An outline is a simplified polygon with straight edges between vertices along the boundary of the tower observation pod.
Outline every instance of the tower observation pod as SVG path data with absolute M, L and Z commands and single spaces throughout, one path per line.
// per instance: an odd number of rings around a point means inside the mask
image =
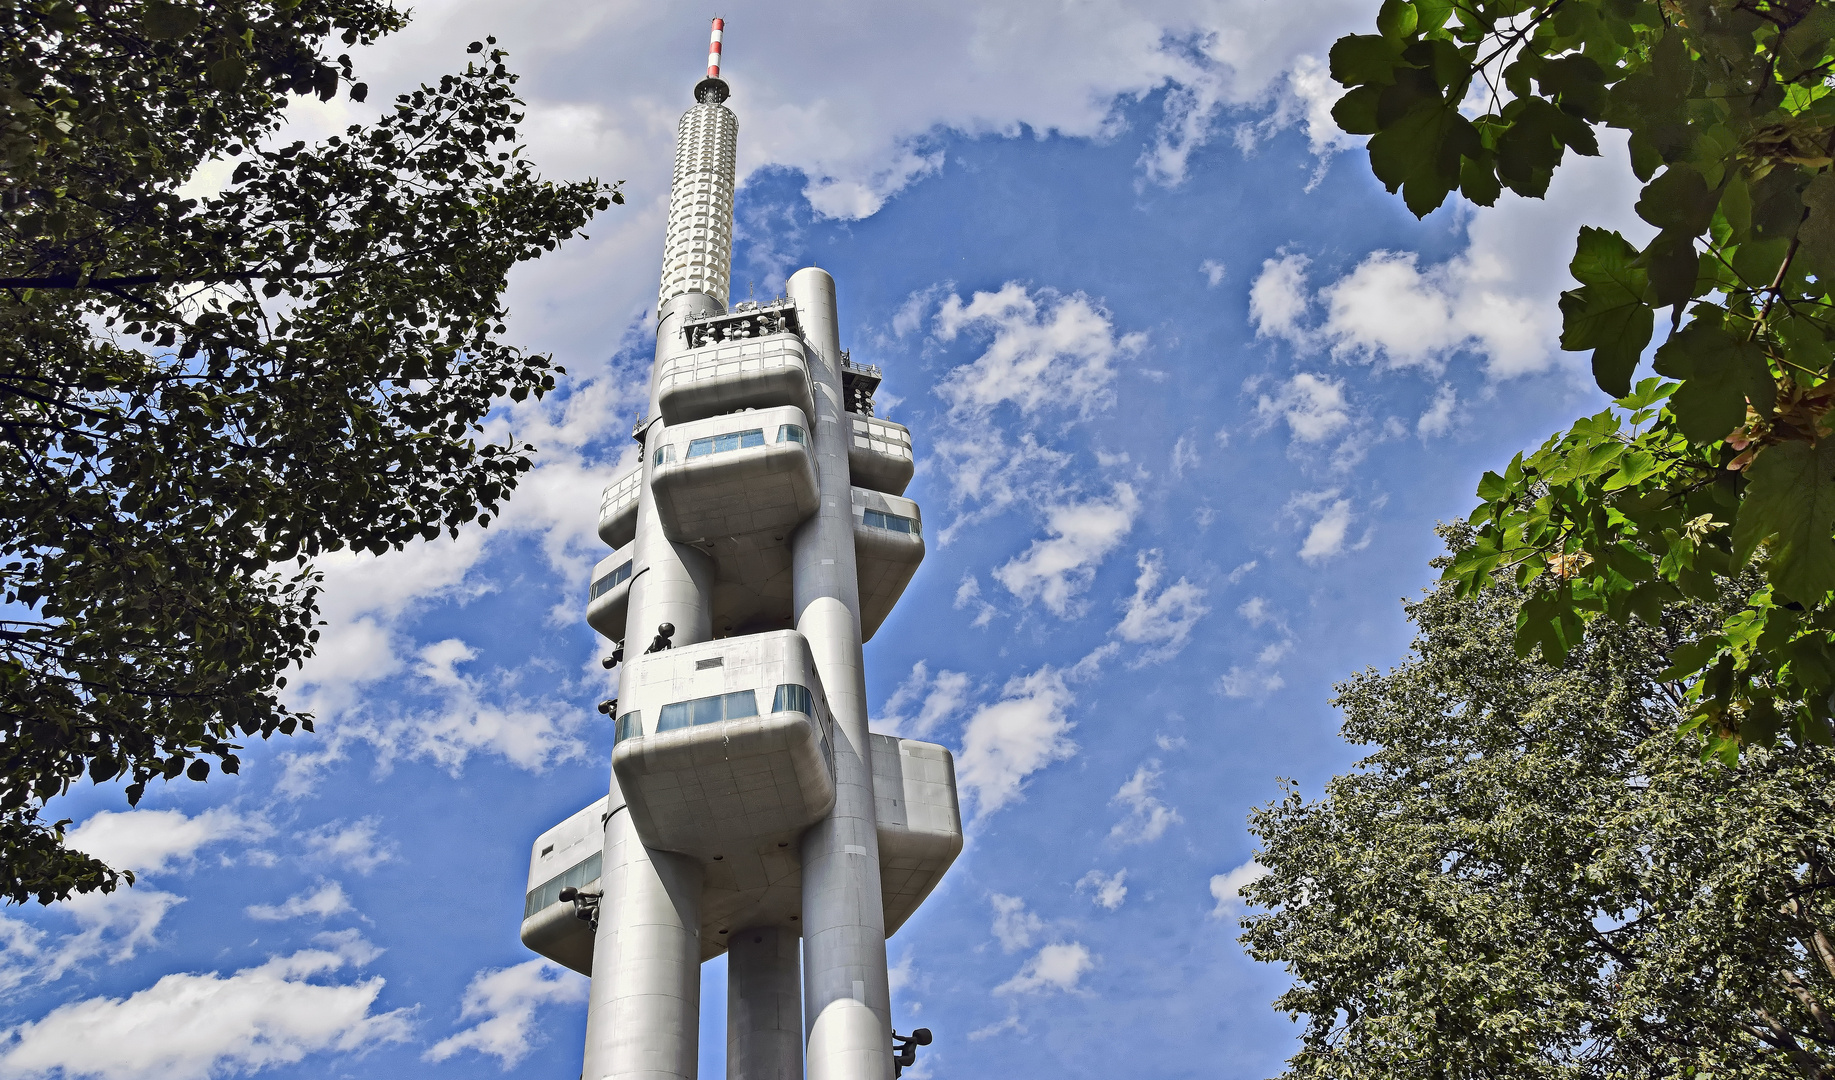
M 521 939 L 536 952 L 591 977 L 583 1080 L 696 1080 L 702 963 L 728 957 L 727 1078 L 735 1080 L 891 1080 L 930 1034 L 893 1032 L 885 944 L 937 885 L 963 845 L 953 760 L 943 746 L 869 732 L 862 646 L 882 625 L 925 554 L 920 509 L 902 495 L 913 474 L 910 431 L 872 413 L 879 369 L 854 362 L 840 347 L 835 280 L 819 267 L 795 272 L 780 299 L 728 306 L 737 124 L 720 71 L 723 21 L 715 18 L 706 74 L 680 123 L 667 223 L 648 411 L 634 429 L 642 453 L 637 466 L 605 487 L 598 533 L 613 551 L 594 568 L 586 620 L 614 645 L 607 666 L 621 660 L 618 698 L 606 704 L 614 735 L 609 793 L 541 834 L 532 849 Z

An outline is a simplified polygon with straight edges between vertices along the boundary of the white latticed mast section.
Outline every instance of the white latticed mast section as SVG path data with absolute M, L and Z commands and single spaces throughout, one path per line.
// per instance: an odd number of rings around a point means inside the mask
M 684 293 L 701 291 L 724 305 L 728 299 L 731 263 L 736 138 L 738 125 L 735 114 L 722 104 L 701 101 L 685 114 L 679 123 L 659 304 Z

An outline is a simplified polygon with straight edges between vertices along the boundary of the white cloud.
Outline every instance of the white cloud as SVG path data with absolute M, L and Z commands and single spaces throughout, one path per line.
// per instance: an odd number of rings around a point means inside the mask
M 1077 614 L 1077 600 L 1093 581 L 1096 567 L 1124 539 L 1139 512 L 1141 503 L 1133 488 L 1125 483 L 1116 483 L 1108 499 L 1098 498 L 1051 507 L 1046 514 L 1050 538 L 1035 540 L 1027 551 L 993 571 L 993 576 L 1015 596 L 1028 603 L 1036 599 L 1061 618 Z
M 347 984 L 317 981 L 350 963 L 364 963 L 374 950 L 340 937 L 330 948 L 305 950 L 224 976 L 215 973 L 167 975 L 150 987 L 123 998 L 92 998 L 61 1005 L 39 1020 L 18 1025 L 0 1035 L 0 1074 L 10 1077 L 95 1077 L 101 1080 L 135 1080 L 153 1075 L 166 1080 L 205 1080 L 218 1075 L 300 1062 L 309 1054 L 326 1052 L 357 1053 L 411 1038 L 412 1009 L 378 1013 L 371 1011 L 385 983 L 379 976 Z
M 1025 909 L 1023 898 L 996 893 L 990 896 L 990 903 L 995 912 L 991 930 L 1005 952 L 1010 953 L 1030 946 L 1035 936 L 1044 929 L 1043 919 Z
M 962 710 L 969 698 L 969 678 L 965 673 L 939 670 L 933 678 L 925 661 L 918 661 L 881 711 L 878 727 L 886 733 L 921 738 L 931 734 L 945 719 Z M 909 715 L 915 706 L 916 716 Z
M 203 846 L 232 841 L 247 843 L 271 836 L 274 828 L 260 815 L 239 813 L 227 807 L 216 807 L 190 817 L 177 810 L 137 809 L 123 812 L 99 811 L 66 834 L 67 846 L 93 856 L 114 867 L 153 876 L 190 866 Z
M 1287 512 L 1314 519 L 1298 553 L 1305 562 L 1316 563 L 1343 553 L 1346 549 L 1347 534 L 1353 518 L 1350 499 L 1340 498 L 1338 489 L 1295 494 L 1288 502 Z
M 1017 1015 L 1011 1014 L 1003 1019 L 969 1032 L 966 1038 L 972 1042 L 981 1041 L 1009 1031 L 1022 1033 L 1026 1030 L 1022 1025 Z
M 1494 208 L 1478 210 L 1459 202 L 1467 246 L 1446 261 L 1424 265 L 1416 252 L 1373 251 L 1343 275 L 1311 293 L 1306 279 L 1307 257 L 1295 253 L 1268 260 L 1251 290 L 1251 316 L 1260 335 L 1285 338 L 1304 350 L 1324 346 L 1337 358 L 1362 360 L 1386 368 L 1419 368 L 1438 373 L 1454 355 L 1464 352 L 1480 358 L 1490 379 L 1505 380 L 1578 363 L 1560 354 L 1558 293 L 1572 282 L 1566 267 L 1580 223 L 1620 229 L 1637 244 L 1655 231 L 1634 218 L 1635 180 L 1623 167 L 1622 136 L 1603 139 L 1600 158 L 1571 158 L 1557 174 L 1545 199 L 1525 199 L 1506 192 Z
M 1265 598 L 1260 596 L 1253 596 L 1240 604 L 1236 612 L 1253 626 L 1259 627 L 1267 623 L 1279 621 Z
M 1353 421 L 1343 382 L 1323 375 L 1301 372 L 1294 375 L 1271 394 L 1259 395 L 1256 406 L 1256 414 L 1263 425 L 1284 420 L 1294 439 L 1304 443 L 1320 443 L 1346 429 Z
M 186 898 L 143 885 L 105 893 L 95 892 L 76 896 L 57 905 L 56 912 L 75 921 L 77 931 L 55 936 L 24 921 L 0 915 L 0 983 L 0 992 L 30 982 L 51 982 L 101 957 L 116 963 L 134 958 L 140 948 L 156 943 L 156 933 L 165 915 Z
M 975 628 L 985 627 L 998 613 L 996 608 L 982 599 L 979 579 L 974 573 L 966 571 L 958 586 L 954 599 L 953 606 L 959 610 L 972 606 L 976 609 L 976 616 L 970 625 Z
M 545 959 L 533 959 L 505 969 L 487 969 L 474 976 L 464 994 L 460 1020 L 483 1018 L 463 1031 L 439 1041 L 423 1054 L 423 1059 L 437 1064 L 467 1049 L 495 1057 L 506 1070 L 514 1066 L 544 1040 L 535 1024 L 537 1008 L 546 1004 L 585 1001 L 589 982 L 584 978 Z
M 1259 595 L 1250 597 L 1237 607 L 1237 614 L 1255 628 L 1270 627 L 1276 635 L 1258 651 L 1254 667 L 1234 665 L 1218 679 L 1217 690 L 1227 697 L 1258 699 L 1284 687 L 1284 678 L 1271 668 L 1291 649 L 1292 636 L 1284 620 L 1265 598 Z
M 322 882 L 317 889 L 291 897 L 279 905 L 250 905 L 244 909 L 248 917 L 261 921 L 279 921 L 308 917 L 320 920 L 352 910 L 349 899 L 337 881 Z
M 430 760 L 456 776 L 473 753 L 491 753 L 534 773 L 584 754 L 586 747 L 578 734 L 587 717 L 581 708 L 552 699 L 527 700 L 514 693 L 505 679 L 487 680 L 461 672 L 458 666 L 478 658 L 477 650 L 459 639 L 451 638 L 418 647 L 412 688 L 438 700 L 438 706 L 377 716 L 365 710 L 347 714 L 328 727 L 315 750 L 285 755 L 287 772 L 278 786 L 286 794 L 308 791 L 322 770 L 349 757 L 355 744 L 367 742 L 378 770 L 386 771 L 402 757 Z
M 1124 844 L 1141 844 L 1158 839 L 1170 826 L 1183 820 L 1176 810 L 1166 805 L 1154 792 L 1161 775 L 1160 762 L 1148 761 L 1137 768 L 1132 777 L 1124 783 L 1111 800 L 1111 804 L 1126 807 L 1129 814 L 1111 828 L 1110 840 Z
M 1284 678 L 1277 672 L 1233 666 L 1219 678 L 1218 686 L 1221 693 L 1230 698 L 1248 698 L 1259 699 L 1285 686 Z
M 1047 944 L 1012 977 L 994 989 L 996 995 L 1048 992 L 1075 992 L 1082 977 L 1094 967 L 1094 961 L 1088 949 L 1079 942 Z
M 1311 303 L 1307 283 L 1307 270 L 1311 260 L 1303 254 L 1284 254 L 1279 257 L 1265 260 L 1250 289 L 1250 316 L 1256 327 L 1257 336 L 1285 338 L 1301 344 L 1306 340 L 1306 333 L 1301 324 Z
M 1090 892 L 1093 903 L 1107 910 L 1113 911 L 1118 909 L 1124 901 L 1128 891 L 1125 881 L 1128 872 L 1125 868 L 1110 875 L 1104 875 L 1100 870 L 1092 869 L 1075 884 L 1078 892 Z
M 1423 439 L 1446 434 L 1452 428 L 1454 420 L 1454 411 L 1457 401 L 1456 392 L 1451 386 L 1443 384 L 1437 389 L 1434 400 L 1428 408 L 1419 418 L 1416 425 L 1417 434 Z
M 1330 77 L 1328 65 L 1314 56 L 1302 55 L 1295 58 L 1288 76 L 1289 89 L 1300 105 L 1300 115 L 1308 137 L 1311 153 L 1322 158 L 1363 144 L 1365 138 L 1346 134 L 1332 117 L 1331 110 L 1343 94 L 1343 87 Z
M 1199 269 L 1206 279 L 1209 286 L 1215 288 L 1225 279 L 1227 271 L 1225 264 L 1217 259 L 1207 258 L 1201 262 Z
M 1114 630 L 1116 636 L 1132 644 L 1151 646 L 1142 653 L 1138 666 L 1167 659 L 1177 654 L 1188 642 L 1195 623 L 1211 610 L 1203 602 L 1207 591 L 1182 577 L 1155 595 L 1153 591 L 1163 575 L 1161 553 L 1156 549 L 1137 554 L 1138 575 L 1134 594 L 1126 601 L 1124 615 Z
M 361 874 L 368 874 L 381 864 L 394 860 L 397 845 L 378 836 L 379 818 L 367 817 L 347 825 L 340 821 L 327 824 L 307 834 L 304 838 L 305 845 L 312 858 L 345 867 Z
M 935 317 L 935 337 L 948 343 L 964 332 L 990 339 L 985 352 L 972 363 L 954 368 L 941 379 L 935 391 L 958 412 L 981 415 L 1005 402 L 1027 415 L 1048 408 L 1073 411 L 1086 416 L 1113 403 L 1114 361 L 1138 354 L 1145 344 L 1145 334 L 1133 333 L 1116 337 L 1108 314 L 1081 292 L 1066 296 L 1048 288 L 1032 292 L 1018 282 L 1009 282 L 997 292 L 976 292 L 966 304 L 954 293 L 945 299 Z
M 914 982 L 914 954 L 908 947 L 898 962 L 888 966 L 888 982 L 890 992 L 895 996 Z
M 1183 477 L 1187 469 L 1193 468 L 1201 463 L 1194 439 L 1189 435 L 1184 435 L 1176 441 L 1171 454 L 1171 467 L 1175 477 Z
M 958 782 L 979 815 L 986 815 L 1019 798 L 1026 778 L 1053 762 L 1073 756 L 1077 746 L 1066 737 L 1073 725 L 1066 716 L 1072 696 L 1061 673 L 1047 665 L 1027 676 L 1015 676 L 1003 687 L 1001 700 L 980 706 L 965 724 L 962 749 L 958 757 Z
M 1269 871 L 1252 859 L 1222 874 L 1210 878 L 1209 891 L 1216 904 L 1210 914 L 1211 918 L 1241 917 L 1247 906 L 1239 894 L 1239 890 L 1266 875 Z
M 1227 581 L 1231 584 L 1237 584 L 1246 576 L 1257 568 L 1259 560 L 1249 560 L 1233 568 L 1227 576 Z

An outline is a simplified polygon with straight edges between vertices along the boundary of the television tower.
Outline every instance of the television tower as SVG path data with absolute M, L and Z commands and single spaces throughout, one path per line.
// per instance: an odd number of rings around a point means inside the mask
M 594 568 L 587 622 L 616 645 L 606 666 L 620 665 L 619 696 L 600 707 L 615 718 L 610 793 L 539 836 L 533 845 L 521 939 L 535 951 L 591 977 L 584 1080 L 696 1080 L 702 962 L 728 956 L 728 1080 L 802 1080 L 863 1080 L 889 1080 L 912 1058 L 914 1038 L 893 1033 L 885 943 L 937 884 L 963 845 L 953 763 L 945 747 L 869 732 L 862 646 L 884 622 L 924 555 L 920 509 L 902 495 L 914 472 L 909 431 L 872 413 L 879 368 L 854 363 L 840 345 L 834 279 L 818 267 L 798 270 L 779 299 L 728 305 L 737 124 L 720 71 L 723 20 L 714 19 L 707 71 L 678 127 L 647 414 L 635 426 L 640 463 L 605 489 L 597 532 L 614 551 Z

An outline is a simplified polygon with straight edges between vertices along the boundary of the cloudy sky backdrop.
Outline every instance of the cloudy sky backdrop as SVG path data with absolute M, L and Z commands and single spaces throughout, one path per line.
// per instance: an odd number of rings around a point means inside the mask
M 838 279 L 844 346 L 887 372 L 880 410 L 913 430 L 930 554 L 867 656 L 876 729 L 941 741 L 955 750 L 970 838 L 949 879 L 891 943 L 897 1027 L 937 1033 L 915 1077 L 1271 1077 L 1293 1048 L 1293 1025 L 1268 1007 L 1285 978 L 1248 962 L 1235 942 L 1236 888 L 1255 871 L 1243 818 L 1288 776 L 1310 793 L 1352 760 L 1327 703 L 1334 680 L 1400 658 L 1408 639 L 1398 602 L 1432 580 L 1433 522 L 1466 512 L 1477 476 L 1598 402 L 1575 358 L 1555 351 L 1558 294 L 1579 223 L 1636 229 L 1622 147 L 1562 170 L 1547 200 L 1448 207 L 1417 223 L 1370 178 L 1359 144 L 1333 128 L 1323 59 L 1333 38 L 1373 22 L 1374 2 L 1226 0 L 725 4 L 727 70 L 741 132 L 734 299 L 773 296 L 795 268 L 820 264 Z M 318 732 L 254 750 L 239 777 L 155 790 L 130 814 L 114 788 L 74 793 L 57 811 L 78 821 L 74 843 L 142 875 L 131 891 L 0 914 L 0 1077 L 572 1076 L 579 1066 L 586 980 L 531 957 L 516 940 L 530 840 L 604 791 L 611 731 L 592 708 L 611 686 L 584 615 L 599 489 L 634 459 L 629 426 L 643 403 L 674 129 L 699 73 L 709 9 L 629 0 L 430 0 L 407 31 L 358 59 L 373 105 L 301 108 L 290 137 L 313 137 L 369 115 L 395 92 L 463 65 L 465 43 L 494 32 L 524 77 L 530 153 L 549 176 L 624 179 L 628 198 L 575 243 L 514 277 L 515 336 L 566 364 L 561 394 L 502 411 L 495 424 L 541 446 L 541 463 L 494 526 L 387 556 L 327 558 L 326 639 L 296 698 L 319 715 Z M 724 1076 L 724 970 L 704 969 L 702 1076 Z

